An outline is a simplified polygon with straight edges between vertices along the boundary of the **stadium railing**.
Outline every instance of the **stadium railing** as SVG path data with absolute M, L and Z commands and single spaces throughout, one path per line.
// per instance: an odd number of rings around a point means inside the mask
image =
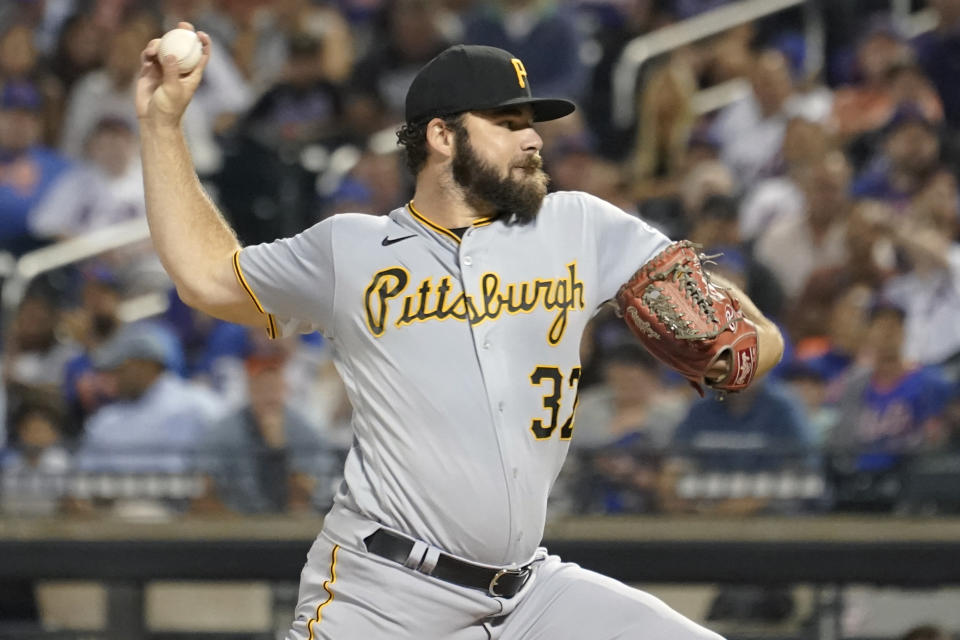
M 823 20 L 818 0 L 742 0 L 693 17 L 637 37 L 627 44 L 614 67 L 611 121 L 620 128 L 627 128 L 635 121 L 637 83 L 642 67 L 652 60 L 682 47 L 756 20 L 798 7 L 804 11 L 804 37 L 806 42 L 805 73 L 808 78 L 814 78 L 824 64 L 825 41 Z M 693 110 L 699 115 L 718 109 L 744 96 L 750 90 L 746 78 L 735 78 L 697 91 L 693 99 Z M 938 18 L 934 9 L 912 10 L 912 0 L 891 0 L 891 19 L 905 37 L 912 38 L 936 27 Z
M 37 277 L 63 267 L 68 266 L 113 250 L 150 239 L 149 228 L 146 219 L 134 219 L 105 227 L 31 251 L 14 260 L 9 254 L 0 254 L 0 278 L 4 278 L 1 303 L 4 326 L 10 326 L 9 320 L 13 317 L 31 282 Z M 123 321 L 131 321 L 161 312 L 166 304 L 166 294 L 155 293 L 142 295 L 124 301 L 118 313 Z
M 637 80 L 641 69 L 648 61 L 681 47 L 723 32 L 735 27 L 796 7 L 804 7 L 805 13 L 807 49 L 809 53 L 805 62 L 808 72 L 815 72 L 822 65 L 823 51 L 823 28 L 819 8 L 810 0 L 743 0 L 710 11 L 637 37 L 627 44 L 616 63 L 613 73 L 612 120 L 617 127 L 628 128 L 635 118 Z M 737 79 L 710 89 L 714 94 L 721 93 L 737 96 L 742 95 L 744 81 Z M 709 104 L 722 104 L 722 100 L 712 100 Z

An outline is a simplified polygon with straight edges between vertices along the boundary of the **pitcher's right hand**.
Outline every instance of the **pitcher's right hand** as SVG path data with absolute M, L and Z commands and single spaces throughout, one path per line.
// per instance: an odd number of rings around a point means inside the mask
M 160 38 L 151 40 L 141 54 L 141 66 L 136 86 L 136 107 L 138 117 L 142 125 L 179 127 L 182 116 L 198 86 L 211 52 L 211 41 L 209 36 L 202 31 L 197 33 L 203 47 L 200 62 L 189 74 L 181 75 L 175 56 L 168 56 L 163 60 L 159 59 L 158 50 Z M 186 22 L 181 22 L 176 27 L 193 30 L 193 26 Z

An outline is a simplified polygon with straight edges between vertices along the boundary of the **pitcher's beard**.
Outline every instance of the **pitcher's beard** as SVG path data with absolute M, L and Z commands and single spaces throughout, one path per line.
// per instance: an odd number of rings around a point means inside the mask
M 479 210 L 493 209 L 496 219 L 509 219 L 513 214 L 521 225 L 534 220 L 546 195 L 549 178 L 541 168 L 542 162 L 539 156 L 531 156 L 523 164 L 511 166 L 511 172 L 516 168 L 524 170 L 525 178 L 517 179 L 510 175 L 503 177 L 496 169 L 479 157 L 471 145 L 466 129 L 457 129 L 456 134 L 456 148 L 452 162 L 452 174 L 456 183 L 463 188 L 467 203 Z

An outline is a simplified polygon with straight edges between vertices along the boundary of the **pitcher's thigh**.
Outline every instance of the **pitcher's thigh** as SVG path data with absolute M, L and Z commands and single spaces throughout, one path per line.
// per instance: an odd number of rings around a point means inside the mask
M 309 553 L 307 563 L 301 575 L 300 592 L 295 619 L 284 640 L 357 640 L 361 639 L 420 640 L 487 640 L 487 634 L 480 622 L 498 608 L 491 600 L 415 572 L 367 553 L 336 545 L 321 535 Z
M 684 617 L 654 596 L 602 575 L 559 560 L 556 556 L 551 556 L 545 562 L 530 593 L 502 625 L 501 640 L 621 640 L 723 640 L 721 636 Z

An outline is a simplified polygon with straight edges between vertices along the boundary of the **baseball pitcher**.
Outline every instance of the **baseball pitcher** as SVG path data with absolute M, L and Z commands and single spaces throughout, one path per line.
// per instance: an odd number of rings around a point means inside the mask
M 535 122 L 559 118 L 575 110 L 567 100 L 534 98 L 524 63 L 504 50 L 479 46 L 453 46 L 428 63 L 414 80 L 406 98 L 406 122 L 397 135 L 416 181 L 413 200 L 382 216 L 337 214 L 291 238 L 243 248 L 201 188 L 178 124 L 211 55 L 209 37 L 201 33 L 204 52 L 198 68 L 181 77 L 174 58 L 158 59 L 156 39 L 144 49 L 137 92 L 148 215 L 154 244 L 185 303 L 225 320 L 265 327 L 272 336 L 319 330 L 330 342 L 353 406 L 354 441 L 345 466 L 344 481 L 301 574 L 299 605 L 287 640 L 386 638 L 397 640 L 642 639 L 671 640 L 718 638 L 648 594 L 561 560 L 540 546 L 548 494 L 574 436 L 581 333 L 598 306 L 614 299 L 640 342 L 697 386 L 736 391 L 779 361 L 782 337 L 741 292 L 704 277 L 695 245 L 671 242 L 643 222 L 586 193 L 548 193 Z

